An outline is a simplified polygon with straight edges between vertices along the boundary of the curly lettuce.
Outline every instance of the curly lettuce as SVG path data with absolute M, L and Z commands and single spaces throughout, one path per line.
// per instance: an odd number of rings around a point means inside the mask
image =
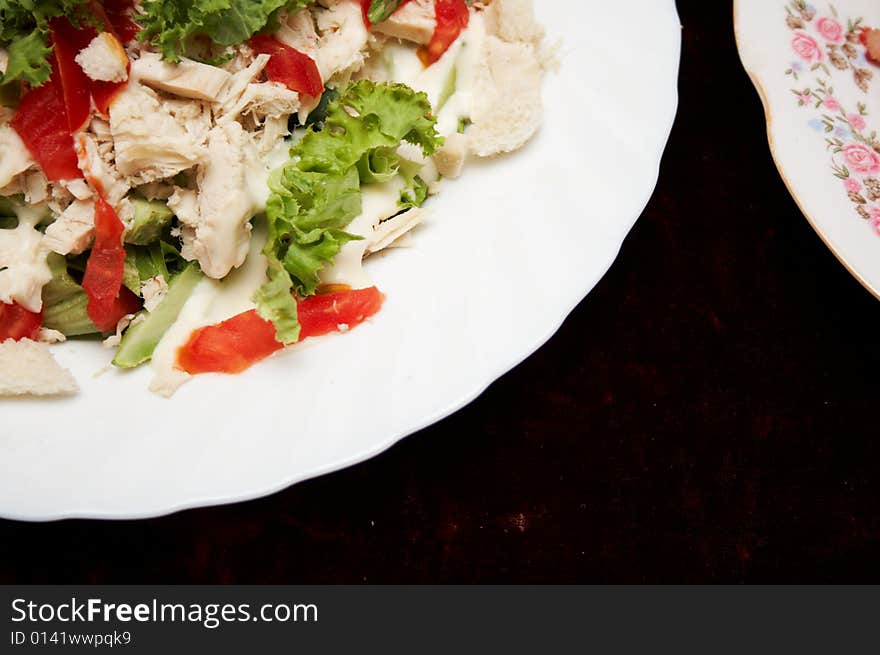
M 7 49 L 9 59 L 7 69 L 4 75 L 0 76 L 0 85 L 23 81 L 37 87 L 48 81 L 51 75 L 51 66 L 49 60 L 51 49 L 49 38 L 49 20 L 58 17 L 67 17 L 76 23 L 81 9 L 89 0 L 0 0 L 0 47 Z
M 315 0 L 149 0 L 142 4 L 144 14 L 137 18 L 143 28 L 139 35 L 139 39 L 156 44 L 165 60 L 177 63 L 186 52 L 189 41 L 196 36 L 206 36 L 219 46 L 234 46 L 244 43 L 255 34 L 274 24 L 280 11 L 295 11 L 313 4 Z
M 269 281 L 254 298 L 259 314 L 276 325 L 277 339 L 285 344 L 295 342 L 300 334 L 293 291 L 299 298 L 313 295 L 319 286 L 319 271 L 333 262 L 343 245 L 357 238 L 344 230 L 362 212 L 361 185 L 388 180 L 399 172 L 411 181 L 417 179 L 410 163 L 401 161 L 396 151 L 404 141 L 419 145 L 425 157 L 433 155 L 444 141 L 435 130 L 436 122 L 426 95 L 401 84 L 378 84 L 368 80 L 361 80 L 351 84 L 340 96 L 329 103 L 322 130 L 311 128 L 291 150 L 291 162 L 272 173 L 269 184 L 271 193 L 266 210 L 269 236 L 264 252 L 269 260 Z M 414 196 L 422 195 L 414 189 Z

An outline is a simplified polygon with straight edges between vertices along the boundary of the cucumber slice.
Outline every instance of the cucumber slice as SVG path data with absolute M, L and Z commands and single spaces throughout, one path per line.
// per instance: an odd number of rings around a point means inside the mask
M 172 324 L 176 321 L 179 314 L 195 287 L 204 277 L 196 265 L 192 264 L 171 280 L 168 290 L 163 300 L 153 312 L 141 312 L 146 318 L 129 328 L 124 335 L 112 363 L 119 368 L 134 368 L 149 361 L 158 343 Z
M 132 197 L 131 201 L 135 215 L 125 235 L 125 242 L 134 245 L 149 245 L 159 240 L 163 232 L 170 224 L 174 214 L 163 201 L 149 201 L 142 198 Z
M 43 308 L 43 326 L 60 332 L 68 337 L 80 336 L 100 333 L 87 313 L 88 297 L 84 290 L 68 273 L 67 262 L 64 257 L 52 252 L 46 260 L 54 277 L 42 290 Z

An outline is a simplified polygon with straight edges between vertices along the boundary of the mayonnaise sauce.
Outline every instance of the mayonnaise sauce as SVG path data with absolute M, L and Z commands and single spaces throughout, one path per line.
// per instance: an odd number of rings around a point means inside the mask
M 180 373 L 176 371 L 176 358 L 178 349 L 186 343 L 194 331 L 202 327 L 215 324 L 255 308 L 252 297 L 259 287 L 266 281 L 267 260 L 261 251 L 267 240 L 266 227 L 262 221 L 256 221 L 253 229 L 248 257 L 242 267 L 235 270 L 221 281 L 205 277 L 195 288 L 192 294 L 183 307 L 177 319 L 160 341 L 153 354 L 152 365 L 158 381 L 178 378 Z
M 373 184 L 362 187 L 362 213 L 349 224 L 345 231 L 365 238 L 345 244 L 337 255 L 332 266 L 327 267 L 318 274 L 323 284 L 346 284 L 356 289 L 369 287 L 373 284 L 363 268 L 363 258 L 374 228 L 382 221 L 398 213 L 401 209 L 399 205 L 400 193 L 406 186 L 404 179 L 399 175 L 388 182 L 381 184 Z
M 256 212 L 261 213 L 265 211 L 270 194 L 268 179 L 271 172 L 287 163 L 290 158 L 291 141 L 283 138 L 264 158 L 256 155 L 248 157 L 245 174 L 246 186 Z

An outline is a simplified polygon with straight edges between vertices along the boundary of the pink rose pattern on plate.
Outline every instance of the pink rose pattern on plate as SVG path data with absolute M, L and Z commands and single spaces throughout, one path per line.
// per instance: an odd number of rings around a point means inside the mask
M 863 24 L 863 18 L 842 18 L 832 4 L 825 13 L 803 0 L 792 0 L 785 6 L 785 21 L 790 30 L 793 62 L 785 74 L 800 82 L 811 80 L 810 86 L 792 89 L 797 105 L 816 113 L 806 123 L 813 129 L 824 134 L 826 147 L 830 155 L 830 170 L 842 183 L 842 192 L 846 193 L 857 214 L 869 224 L 875 234 L 880 235 L 880 143 L 876 130 L 869 129 L 869 114 L 866 102 L 857 102 L 856 108 L 845 109 L 834 94 L 834 84 L 854 84 L 865 98 L 875 75 L 865 57 L 865 50 L 859 39 Z

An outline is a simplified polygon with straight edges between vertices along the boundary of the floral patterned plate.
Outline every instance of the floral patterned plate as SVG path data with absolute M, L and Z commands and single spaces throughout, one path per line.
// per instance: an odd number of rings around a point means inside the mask
M 876 0 L 838 0 L 811 4 L 801 0 L 735 0 L 735 26 L 740 55 L 763 100 L 766 111 L 771 150 L 782 177 L 799 206 L 823 240 L 847 268 L 868 289 L 880 299 L 880 79 L 880 67 L 869 62 L 860 36 L 865 26 L 880 27 L 880 2 Z

